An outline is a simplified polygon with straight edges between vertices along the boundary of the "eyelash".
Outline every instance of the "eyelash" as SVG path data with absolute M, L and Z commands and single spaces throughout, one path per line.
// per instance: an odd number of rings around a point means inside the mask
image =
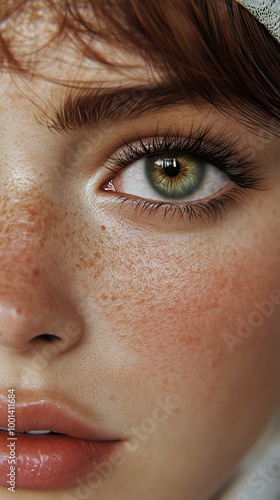
M 211 126 L 194 131 L 193 126 L 188 136 L 183 138 L 183 131 L 176 128 L 170 128 L 164 133 L 159 135 L 157 129 L 152 137 L 148 139 L 138 139 L 138 144 L 130 144 L 123 139 L 125 145 L 111 157 L 106 168 L 115 175 L 110 181 L 111 183 L 117 174 L 134 162 L 147 156 L 174 151 L 190 155 L 201 161 L 209 163 L 226 174 L 234 182 L 235 186 L 220 197 L 213 198 L 205 202 L 193 202 L 179 205 L 168 202 L 133 198 L 129 196 L 118 195 L 118 199 L 121 205 L 129 203 L 133 205 L 135 212 L 140 210 L 141 214 L 146 213 L 150 216 L 155 215 L 159 209 L 163 208 L 163 218 L 176 215 L 189 220 L 216 220 L 227 213 L 227 209 L 234 205 L 238 205 L 248 190 L 261 190 L 264 179 L 259 175 L 260 167 L 257 163 L 255 158 L 240 153 L 237 146 L 237 141 L 232 140 L 223 133 L 214 134 L 209 137 Z

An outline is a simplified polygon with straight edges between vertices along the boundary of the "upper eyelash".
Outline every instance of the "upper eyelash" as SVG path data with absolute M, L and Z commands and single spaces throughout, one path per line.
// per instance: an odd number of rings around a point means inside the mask
M 240 187 L 247 189 L 262 189 L 264 178 L 260 174 L 260 166 L 255 158 L 240 152 L 237 147 L 237 141 L 229 138 L 223 132 L 210 137 L 211 126 L 207 126 L 194 132 L 192 127 L 190 132 L 186 138 L 182 130 L 170 128 L 164 133 L 158 134 L 157 129 L 151 138 L 146 139 L 138 138 L 138 144 L 131 144 L 123 139 L 125 145 L 111 157 L 106 168 L 115 174 L 132 163 L 149 155 L 173 151 L 179 151 L 211 164 L 228 175 L 231 180 Z

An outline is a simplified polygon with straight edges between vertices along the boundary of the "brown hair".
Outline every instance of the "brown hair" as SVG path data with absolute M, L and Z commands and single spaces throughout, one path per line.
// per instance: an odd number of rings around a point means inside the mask
M 280 57 L 279 44 L 255 18 L 234 0 L 87 0 L 66 0 L 62 1 L 46 0 L 43 8 L 49 8 L 56 20 L 57 28 L 52 40 L 64 41 L 68 37 L 86 57 L 100 60 L 105 64 L 112 64 L 95 51 L 91 40 L 100 39 L 117 44 L 143 56 L 151 68 L 155 68 L 161 75 L 170 80 L 194 101 L 205 100 L 221 109 L 225 107 L 238 115 L 242 114 L 250 123 L 254 123 L 279 131 L 280 107 Z M 15 54 L 12 37 L 7 36 L 9 21 L 24 11 L 31 4 L 30 0 L 1 1 L 0 22 L 0 51 L 2 62 L 2 69 L 24 74 L 33 72 L 34 64 L 34 53 L 31 59 L 18 60 Z M 33 22 L 36 22 L 36 8 L 33 7 Z M 88 15 L 90 10 L 93 16 Z

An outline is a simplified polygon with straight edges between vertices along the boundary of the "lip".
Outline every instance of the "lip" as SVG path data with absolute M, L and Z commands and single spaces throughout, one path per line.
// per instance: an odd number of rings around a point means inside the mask
M 65 405 L 44 400 L 39 401 L 17 404 L 15 411 L 16 431 L 20 432 L 49 429 L 58 434 L 37 435 L 23 434 L 16 434 L 12 439 L 8 432 L 0 431 L 0 486 L 9 487 L 7 474 L 11 472 L 11 458 L 10 449 L 7 445 L 14 442 L 16 453 L 16 489 L 46 489 L 66 487 L 73 485 L 79 480 L 84 480 L 90 475 L 97 473 L 103 462 L 110 460 L 110 455 L 122 446 L 123 441 L 104 430 L 93 426 L 82 417 Z M 8 402 L 0 398 L 0 427 L 8 428 Z

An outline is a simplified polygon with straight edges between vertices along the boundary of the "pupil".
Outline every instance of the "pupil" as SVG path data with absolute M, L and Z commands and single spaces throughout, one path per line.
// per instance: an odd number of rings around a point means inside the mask
M 165 174 L 170 177 L 176 177 L 180 172 L 180 166 L 179 162 L 175 159 L 167 159 L 163 160 L 163 169 Z

